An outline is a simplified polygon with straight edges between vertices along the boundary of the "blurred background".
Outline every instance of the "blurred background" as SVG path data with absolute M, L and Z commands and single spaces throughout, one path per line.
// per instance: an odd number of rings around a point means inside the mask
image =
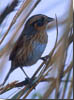
M 72 35 L 73 31 L 72 27 L 73 23 L 73 9 L 72 4 L 73 6 L 73 1 L 71 0 L 41 0 L 41 2 L 37 5 L 28 18 L 33 15 L 38 14 L 43 14 L 53 18 L 55 18 L 55 14 L 56 14 L 58 21 L 58 42 L 63 38 L 64 43 L 61 41 L 60 45 L 56 48 L 58 49 L 60 46 L 60 49 L 57 54 L 56 59 L 56 60 L 52 66 L 53 66 L 53 70 L 49 73 L 49 77 L 53 77 L 55 78 L 57 77 L 60 66 L 60 63 L 58 62 L 63 62 L 63 60 L 61 56 L 63 55 L 65 56 L 64 65 L 64 70 L 72 63 L 73 59 L 73 41 L 71 42 L 65 50 L 61 49 L 65 47 L 66 40 L 68 37 L 68 36 Z M 3 41 L 0 45 L 0 84 L 2 83 L 9 70 L 11 66 L 11 61 L 9 61 L 9 55 L 12 47 L 19 35 L 20 35 L 23 28 L 24 24 L 23 25 L 20 29 L 18 33 L 13 40 L 13 41 L 10 42 L 12 44 L 8 45 L 8 44 L 12 37 L 15 32 L 16 28 L 18 28 L 18 26 L 23 18 L 22 16 L 25 16 L 26 13 L 24 11 L 20 17 L 10 30 L 7 35 Z M 20 7 L 23 3 L 24 0 L 19 0 L 19 3 L 18 3 L 16 8 L 9 14 L 8 15 L 0 25 L 0 40 L 1 40 L 8 28 L 14 17 L 18 11 Z M 48 43 L 46 48 L 42 56 L 42 57 L 50 53 L 54 47 L 56 39 L 56 37 L 57 31 L 56 33 L 55 21 L 47 31 L 48 37 Z M 41 98 L 46 92 L 49 86 L 50 88 L 50 82 L 40 82 L 36 87 L 36 89 L 31 92 L 27 97 L 27 99 L 37 98 Z M 6 83 L 7 84 L 16 80 L 20 81 L 19 82 L 25 79 L 25 75 L 23 73 L 20 69 L 21 68 L 18 68 L 12 72 L 8 79 Z M 63 96 L 64 94 L 64 99 L 67 99 L 69 94 L 69 90 L 71 85 L 71 81 L 65 82 L 67 81 L 62 81 L 64 82 L 61 82 L 59 90 L 60 92 L 59 98 L 61 99 Z M 42 62 L 42 60 L 38 60 L 37 63 L 28 68 L 24 67 L 24 69 L 28 76 L 31 77 L 40 65 Z M 10 98 L 21 89 L 19 88 L 15 88 L 11 90 L 0 95 L 0 99 L 1 97 L 3 99 Z M 0 15 L 8 5 L 9 5 L 14 1 L 12 0 L 1 0 L 0 3 Z M 71 69 L 63 78 L 63 80 L 72 80 L 73 76 L 73 68 L 71 68 Z M 49 97 L 47 98 L 51 99 L 55 99 L 55 94 L 56 90 L 55 87 Z M 28 12 L 27 9 L 31 9 L 30 8 L 33 4 L 33 3 L 37 1 L 38 0 L 32 0 L 32 4 L 29 5 L 29 8 L 26 9 L 26 12 Z M 71 94 L 69 98 L 72 99 L 73 99 L 73 92 L 71 89 Z M 65 89 L 65 93 L 64 91 Z M 7 49 L 8 48 L 10 49 Z

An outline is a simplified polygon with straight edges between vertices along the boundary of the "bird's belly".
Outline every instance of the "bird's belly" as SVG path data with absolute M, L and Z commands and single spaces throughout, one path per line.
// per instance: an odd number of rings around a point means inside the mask
M 27 67 L 28 66 L 35 64 L 37 61 L 41 56 L 45 49 L 46 45 L 46 43 L 44 44 L 37 42 L 35 42 L 31 45 L 33 45 L 33 49 L 29 56 L 28 55 L 27 59 L 25 63 Z

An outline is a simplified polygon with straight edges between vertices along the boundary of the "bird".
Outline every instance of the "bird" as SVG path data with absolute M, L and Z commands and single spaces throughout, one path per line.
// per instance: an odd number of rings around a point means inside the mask
M 27 67 L 32 65 L 36 63 L 41 57 L 41 56 L 43 53 L 46 47 L 48 40 L 47 29 L 48 23 L 52 22 L 55 19 L 42 14 L 37 14 L 32 16 L 27 20 L 22 32 L 21 33 L 21 34 L 17 40 L 10 54 L 9 59 L 11 62 L 11 67 L 9 71 L 2 84 L 3 85 L 5 84 L 10 75 L 16 68 L 20 67 L 27 77 L 29 76 L 25 73 L 25 72 L 23 68 L 23 67 Z

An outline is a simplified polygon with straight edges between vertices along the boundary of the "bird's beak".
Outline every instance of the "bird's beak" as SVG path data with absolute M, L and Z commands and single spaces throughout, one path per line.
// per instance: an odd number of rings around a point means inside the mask
M 47 21 L 48 23 L 54 21 L 56 19 L 49 17 L 48 16 Z

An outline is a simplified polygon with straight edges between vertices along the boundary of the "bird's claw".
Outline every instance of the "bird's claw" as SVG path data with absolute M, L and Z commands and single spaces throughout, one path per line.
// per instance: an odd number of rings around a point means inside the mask
M 31 78 L 26 78 L 25 81 L 28 86 L 29 84 L 29 88 L 31 88 L 33 85 L 33 79 Z

